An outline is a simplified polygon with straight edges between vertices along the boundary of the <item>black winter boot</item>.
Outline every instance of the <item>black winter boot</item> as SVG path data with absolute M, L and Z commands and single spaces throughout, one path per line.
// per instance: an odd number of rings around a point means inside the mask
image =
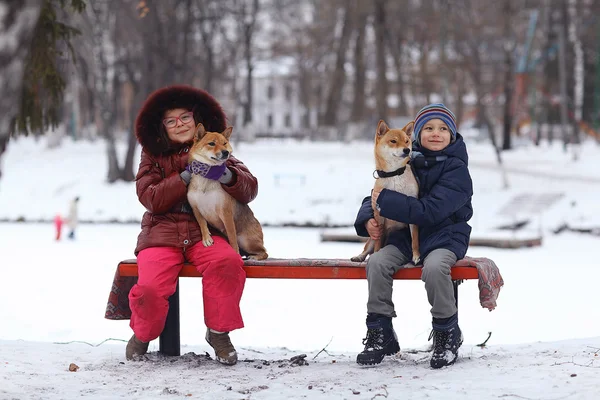
M 433 338 L 433 353 L 430 362 L 430 366 L 435 369 L 451 365 L 455 362 L 458 357 L 458 350 L 463 342 L 463 338 L 462 333 L 458 325 L 457 313 L 453 316 L 445 319 L 438 319 L 434 318 L 433 323 L 433 329 L 429 339 Z
M 387 317 L 376 314 L 368 314 L 366 322 L 367 326 L 367 332 L 366 336 L 363 340 L 364 349 L 357 357 L 357 363 L 361 365 L 373 365 L 381 363 L 385 355 L 393 355 L 400 351 L 400 347 L 395 333 L 393 329 L 391 317 Z

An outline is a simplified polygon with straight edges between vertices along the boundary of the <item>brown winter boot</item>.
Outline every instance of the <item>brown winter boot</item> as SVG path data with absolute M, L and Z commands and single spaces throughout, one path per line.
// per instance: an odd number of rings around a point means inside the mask
M 223 364 L 228 365 L 233 365 L 237 363 L 237 353 L 235 349 L 230 340 L 228 332 L 222 333 L 217 333 L 207 328 L 206 340 L 211 347 L 215 350 L 215 354 L 217 361 Z
M 137 338 L 134 333 L 130 339 L 127 344 L 126 349 L 126 360 L 133 360 L 136 356 L 140 356 L 146 354 L 150 343 L 143 342 Z

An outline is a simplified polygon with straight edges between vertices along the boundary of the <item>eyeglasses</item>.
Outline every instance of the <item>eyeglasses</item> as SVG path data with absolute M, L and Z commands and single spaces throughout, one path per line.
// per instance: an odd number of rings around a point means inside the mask
M 193 120 L 193 112 L 189 111 L 188 112 L 182 113 L 180 116 L 176 117 L 171 117 L 163 119 L 163 123 L 166 128 L 174 128 L 177 124 L 178 120 L 182 122 L 183 124 L 187 124 Z

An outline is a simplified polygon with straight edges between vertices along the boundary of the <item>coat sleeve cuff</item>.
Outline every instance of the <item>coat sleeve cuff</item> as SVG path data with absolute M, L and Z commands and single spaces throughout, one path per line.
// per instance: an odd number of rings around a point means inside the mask
M 233 179 L 233 174 L 229 168 L 226 168 L 224 174 L 217 180 L 221 183 L 226 185 L 230 185 L 232 183 Z
M 189 184 L 191 180 L 191 174 L 189 171 L 185 170 L 179 174 L 181 178 L 184 182 L 186 186 L 189 185 Z

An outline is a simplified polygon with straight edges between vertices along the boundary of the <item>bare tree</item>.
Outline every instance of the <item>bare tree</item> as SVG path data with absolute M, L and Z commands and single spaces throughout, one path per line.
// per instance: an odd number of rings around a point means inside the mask
M 115 16 L 111 10 L 112 0 L 99 0 L 93 2 L 88 9 L 88 16 L 92 32 L 92 48 L 94 63 L 93 72 L 97 112 L 100 118 L 98 122 L 100 135 L 106 140 L 108 164 L 107 181 L 111 183 L 120 179 L 120 171 L 116 148 L 114 132 L 115 128 L 115 111 L 112 107 L 113 103 L 114 88 L 115 58 L 114 36 Z
M 346 82 L 346 76 L 345 65 L 347 52 L 353 28 L 353 9 L 356 4 L 356 0 L 342 0 L 340 11 L 344 14 L 341 20 L 341 32 L 337 42 L 335 58 L 335 66 L 333 70 L 329 85 L 325 108 L 321 121 L 322 125 L 329 126 L 335 126 L 337 123 L 339 106 L 342 98 L 342 92 Z
M 369 13 L 369 3 L 359 1 L 357 5 L 355 26 L 354 55 L 354 70 L 353 97 L 350 120 L 353 122 L 362 122 L 366 114 L 366 77 L 365 48 L 367 21 Z
M 579 35 L 578 29 L 581 24 L 579 20 L 578 4 L 578 0 L 568 0 L 568 22 L 567 26 L 568 34 L 568 39 L 574 52 L 573 73 L 573 104 L 574 108 L 573 123 L 573 142 L 579 144 L 581 141 L 579 133 L 579 124 L 582 120 L 583 113 L 584 93 L 584 51 L 582 42 Z M 578 153 L 574 153 L 576 158 Z
M 376 90 L 375 94 L 377 117 L 379 119 L 388 119 L 388 92 L 387 67 L 385 39 L 386 19 L 386 0 L 375 0 L 374 7 L 374 22 L 375 38 L 376 60 L 376 66 L 377 78 L 375 84 Z
M 260 9 L 260 4 L 258 0 L 233 0 L 233 11 L 239 24 L 238 27 L 239 37 L 243 44 L 243 57 L 246 73 L 245 92 L 245 100 L 243 104 L 243 127 L 253 122 L 252 108 L 253 110 L 253 83 L 254 61 L 254 38 L 257 28 L 257 20 Z
M 30 0 L 18 2 L 4 0 L 0 2 L 0 42 L 5 44 L 0 48 L 0 87 L 3 94 L 0 98 L 0 169 L 2 155 L 6 149 L 11 125 L 19 112 L 18 106 L 23 84 L 23 72 L 30 42 L 41 8 L 41 2 L 34 0 Z
M 468 73 L 475 92 L 478 119 L 487 129 L 490 141 L 494 149 L 496 155 L 496 159 L 501 170 L 503 181 L 503 187 L 508 189 L 509 185 L 507 175 L 503 164 L 501 151 L 497 143 L 495 131 L 495 126 L 486 102 L 486 94 L 489 90 L 484 79 L 484 74 L 485 68 L 484 61 L 487 56 L 484 51 L 485 45 L 489 45 L 491 42 L 484 34 L 484 28 L 488 27 L 490 23 L 489 19 L 483 18 L 487 15 L 494 16 L 493 10 L 488 10 L 488 15 L 481 9 L 482 5 L 480 2 L 465 0 L 460 8 L 455 15 L 458 17 L 458 21 L 462 20 L 468 28 L 459 33 L 457 32 L 455 51 L 463 58 L 465 67 Z
M 503 5 L 502 14 L 504 22 L 502 43 L 503 41 L 504 61 L 504 80 L 503 84 L 504 88 L 503 123 L 503 135 L 502 150 L 511 150 L 511 138 L 513 122 L 513 100 L 515 80 L 514 69 L 515 69 L 513 57 L 515 46 L 511 24 L 513 23 L 513 9 L 512 0 L 504 0 Z

